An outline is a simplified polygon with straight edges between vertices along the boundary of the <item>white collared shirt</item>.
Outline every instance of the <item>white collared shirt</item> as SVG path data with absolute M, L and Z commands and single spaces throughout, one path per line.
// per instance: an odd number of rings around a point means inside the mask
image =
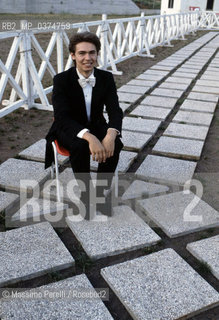
M 88 82 L 84 88 L 82 88 L 84 94 L 86 109 L 87 113 L 88 121 L 90 120 L 91 110 L 92 91 L 93 88 Z M 86 128 L 84 129 L 82 129 L 77 135 L 77 137 L 82 138 L 84 133 L 90 131 Z M 82 79 L 86 79 L 78 70 L 76 67 L 76 71 L 77 73 L 79 78 Z M 93 71 L 88 78 L 95 78 L 94 75 Z M 115 130 L 116 130 L 118 134 L 119 132 L 118 130 L 113 128 Z

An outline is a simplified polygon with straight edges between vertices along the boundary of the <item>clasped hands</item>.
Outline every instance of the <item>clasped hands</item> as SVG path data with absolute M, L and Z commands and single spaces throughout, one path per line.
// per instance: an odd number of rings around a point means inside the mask
M 115 139 L 117 135 L 117 131 L 114 129 L 109 128 L 111 129 L 108 129 L 107 133 L 103 140 L 101 141 L 94 135 L 88 132 L 87 132 L 83 135 L 83 139 L 85 139 L 89 144 L 90 152 L 94 161 L 98 161 L 100 163 L 105 162 L 107 158 L 111 157 L 114 153 L 115 143 Z

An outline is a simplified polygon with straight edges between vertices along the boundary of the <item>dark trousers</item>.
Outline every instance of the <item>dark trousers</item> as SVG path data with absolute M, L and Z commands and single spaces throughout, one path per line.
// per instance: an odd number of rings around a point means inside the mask
M 90 198 L 91 193 L 89 189 L 93 187 L 91 182 L 92 180 L 90 176 L 90 157 L 91 157 L 88 143 L 86 140 L 76 137 L 73 139 L 66 135 L 65 132 L 59 132 L 57 135 L 57 139 L 60 144 L 70 152 L 70 160 L 74 175 L 77 180 L 83 181 L 86 191 L 82 192 L 81 200 L 85 203 L 87 215 L 89 212 L 89 205 L 92 201 Z M 114 155 L 111 157 L 106 159 L 106 163 L 99 163 L 97 173 L 97 180 L 105 180 L 105 188 L 109 189 L 111 185 L 113 174 L 117 166 L 120 152 L 123 146 L 123 145 L 119 137 L 116 137 Z M 106 124 L 101 124 L 89 128 L 90 132 L 96 136 L 101 142 L 106 134 L 108 128 Z M 103 188 L 98 187 L 96 191 L 97 197 L 102 196 Z

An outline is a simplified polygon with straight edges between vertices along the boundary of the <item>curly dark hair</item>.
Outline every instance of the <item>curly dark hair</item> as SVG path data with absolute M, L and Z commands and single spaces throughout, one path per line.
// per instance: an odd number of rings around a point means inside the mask
M 75 53 L 75 49 L 77 44 L 81 42 L 88 42 L 94 44 L 96 48 L 97 52 L 97 54 L 100 50 L 101 44 L 99 39 L 96 35 L 96 34 L 89 32 L 85 31 L 87 32 L 82 32 L 74 34 L 71 36 L 69 44 L 69 49 L 70 53 Z

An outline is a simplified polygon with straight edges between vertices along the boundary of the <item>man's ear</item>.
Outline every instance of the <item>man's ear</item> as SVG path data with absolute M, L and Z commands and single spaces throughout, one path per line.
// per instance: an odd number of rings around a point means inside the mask
M 71 52 L 70 54 L 73 60 L 75 60 L 75 54 Z

